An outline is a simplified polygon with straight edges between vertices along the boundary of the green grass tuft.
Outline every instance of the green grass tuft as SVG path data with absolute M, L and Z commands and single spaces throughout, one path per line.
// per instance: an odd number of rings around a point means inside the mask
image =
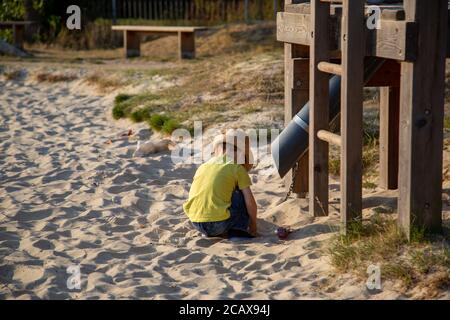
M 437 239 L 428 238 L 423 229 L 413 230 L 410 242 L 397 226 L 395 220 L 383 217 L 379 214 L 375 214 L 370 220 L 350 225 L 346 235 L 336 235 L 329 244 L 328 251 L 332 264 L 338 272 L 353 272 L 363 279 L 367 278 L 366 268 L 372 264 L 380 265 L 382 280 L 400 280 L 407 289 L 422 281 L 427 281 L 425 276 L 434 272 L 438 275 L 443 272 L 447 274 L 450 267 L 450 253 L 448 240 L 442 239 Z M 447 282 L 437 281 L 433 286 L 441 286 Z
M 149 120 L 151 116 L 149 110 L 149 108 L 139 108 L 141 109 L 134 110 L 134 111 L 130 113 L 129 117 L 132 122 L 138 123 Z
M 132 95 L 124 94 L 119 94 L 115 97 L 114 102 L 116 104 L 122 103 L 128 100 L 133 97 Z
M 155 114 L 151 116 L 149 120 L 149 124 L 152 129 L 159 132 L 160 131 L 161 131 L 165 123 L 166 122 L 170 119 L 169 118 L 167 115 L 161 114 Z
M 121 104 L 115 104 L 112 110 L 112 115 L 115 120 L 119 120 L 119 119 L 127 117 L 126 116 L 126 112 L 127 108 L 125 105 Z
M 167 119 L 169 120 L 165 121 L 163 126 L 162 127 L 161 131 L 166 134 L 172 134 L 173 131 L 181 127 L 181 125 L 174 119 Z

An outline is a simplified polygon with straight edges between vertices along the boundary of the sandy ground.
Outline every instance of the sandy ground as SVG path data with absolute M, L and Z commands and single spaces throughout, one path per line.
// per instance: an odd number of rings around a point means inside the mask
M 260 209 L 259 229 L 261 236 L 253 241 L 231 242 L 227 240 L 203 238 L 191 228 L 182 210 L 196 166 L 187 164 L 174 165 L 168 153 L 141 158 L 131 157 L 137 137 L 121 137 L 131 127 L 144 139 L 150 134 L 144 125 L 132 125 L 124 121 L 114 121 L 110 118 L 111 96 L 103 97 L 81 87 L 75 88 L 66 84 L 40 85 L 28 82 L 0 81 L 0 298 L 15 299 L 44 298 L 121 299 L 126 298 L 157 299 L 268 299 L 300 299 L 403 298 L 387 282 L 381 293 L 371 294 L 366 290 L 365 283 L 349 275 L 335 275 L 320 244 L 332 236 L 338 221 L 336 184 L 331 185 L 333 201 L 331 217 L 313 219 L 307 213 L 307 201 L 295 198 L 280 204 L 286 190 L 277 176 L 258 174 L 268 166 L 261 164 L 252 174 L 255 195 Z M 80 266 L 82 288 L 71 290 L 67 286 L 67 268 L 72 265 Z M 279 241 L 275 234 L 276 226 L 290 226 L 296 230 L 289 241 Z M 378 203 L 395 203 L 395 193 L 374 191 Z

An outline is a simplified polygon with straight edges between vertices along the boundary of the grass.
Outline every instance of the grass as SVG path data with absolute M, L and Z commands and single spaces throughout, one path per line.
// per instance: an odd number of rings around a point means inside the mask
M 444 120 L 444 128 L 445 132 L 450 132 L 450 115 L 445 115 Z
M 374 172 L 376 165 L 379 161 L 379 120 L 378 110 L 370 109 L 364 111 L 363 130 L 363 145 L 362 162 L 364 178 L 366 178 L 363 187 L 370 189 L 375 188 L 373 183 L 369 182 L 367 178 L 372 175 L 374 175 Z M 338 176 L 340 175 L 340 155 L 338 149 L 334 148 L 330 153 L 329 166 L 329 172 L 331 175 Z M 334 131 L 337 131 L 336 127 Z
M 273 61 L 262 67 L 262 71 L 258 70 L 247 72 L 245 68 L 252 69 L 260 63 L 245 54 L 237 54 L 224 61 L 215 57 L 205 60 L 199 59 L 195 61 L 185 62 L 174 67 L 170 67 L 170 71 L 157 73 L 170 78 L 177 73 L 179 85 L 170 86 L 157 91 L 140 93 L 129 98 L 126 103 L 119 106 L 115 102 L 113 113 L 121 117 L 127 117 L 134 109 L 147 108 L 150 114 L 161 113 L 174 119 L 170 124 L 170 127 L 176 127 L 181 124 L 187 127 L 192 127 L 194 121 L 202 121 L 204 128 L 225 121 L 230 121 L 234 116 L 228 111 L 239 110 L 240 114 L 249 114 L 273 108 L 281 107 L 283 99 L 282 80 L 283 69 L 281 63 L 273 69 Z M 239 68 L 240 63 L 245 65 L 243 69 Z
M 115 97 L 112 113 L 113 118 L 117 120 L 127 118 L 133 122 L 138 123 L 146 121 L 151 129 L 157 132 L 162 132 L 169 135 L 175 130 L 182 127 L 179 121 L 172 114 L 158 113 L 161 109 L 161 105 L 155 102 L 160 101 L 161 96 L 145 94 L 136 95 L 120 94 Z M 136 103 L 141 107 L 135 107 Z
M 418 229 L 413 232 L 409 243 L 397 226 L 395 220 L 383 217 L 379 214 L 375 214 L 369 221 L 365 221 L 361 224 L 353 224 L 346 235 L 336 235 L 329 244 L 328 251 L 332 264 L 337 271 L 343 273 L 350 272 L 355 274 L 362 279 L 367 279 L 366 269 L 371 264 L 379 265 L 381 269 L 382 280 L 399 280 L 406 291 L 421 282 L 426 282 L 430 275 L 445 273 L 449 275 L 450 261 L 449 240 L 444 238 L 429 238 L 424 231 Z M 448 291 L 448 280 L 442 279 L 431 284 L 434 289 L 445 284 Z
M 170 134 L 175 130 L 181 127 L 181 125 L 174 119 L 169 119 L 165 121 L 161 129 L 161 133 L 162 132 L 169 135 Z
M 123 83 L 116 78 L 114 77 L 108 76 L 105 74 L 97 72 L 95 72 L 86 77 L 86 82 L 89 84 L 95 85 L 98 89 L 103 90 L 112 89 L 120 87 Z
M 373 182 L 366 180 L 364 180 L 362 184 L 362 187 L 366 189 L 375 189 L 377 188 L 377 184 Z
M 59 82 L 69 82 L 74 80 L 78 78 L 76 75 L 70 74 L 50 73 L 45 72 L 42 72 L 38 73 L 34 76 L 37 81 L 42 82 L 56 83 Z
M 117 120 L 123 118 L 127 117 L 128 113 L 128 106 L 124 103 L 130 99 L 133 96 L 124 94 L 120 94 L 115 97 L 114 104 L 112 111 L 112 114 L 113 118 Z
M 22 74 L 21 70 L 8 70 L 10 71 L 5 71 L 4 70 L 3 75 L 5 79 L 10 81 L 14 80 L 18 80 L 21 76 Z
M 161 131 L 164 125 L 169 119 L 170 118 L 166 115 L 162 114 L 155 114 L 151 116 L 149 120 L 149 124 L 152 129 L 156 131 Z

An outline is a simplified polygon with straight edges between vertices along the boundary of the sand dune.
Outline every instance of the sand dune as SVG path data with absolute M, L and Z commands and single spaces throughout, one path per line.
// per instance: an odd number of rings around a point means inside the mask
M 381 293 L 373 295 L 368 293 L 363 283 L 350 276 L 335 276 L 319 244 L 332 235 L 338 222 L 336 211 L 328 218 L 313 219 L 306 212 L 307 204 L 304 200 L 292 199 L 280 204 L 284 191 L 282 181 L 274 176 L 258 176 L 258 167 L 253 175 L 255 195 L 262 211 L 259 223 L 260 237 L 252 241 L 233 242 L 219 239 L 206 239 L 191 228 L 182 210 L 196 166 L 192 165 L 173 165 L 168 152 L 147 157 L 132 158 L 137 137 L 121 137 L 130 127 L 145 136 L 145 125 L 131 125 L 126 122 L 114 122 L 110 118 L 111 97 L 96 96 L 89 92 L 76 91 L 64 84 L 48 86 L 9 81 L 0 84 L 0 298 L 17 299 L 43 298 L 119 299 L 131 298 L 152 299 L 223 299 L 384 298 L 397 298 L 402 296 L 388 287 Z M 68 290 L 67 285 L 67 268 L 73 264 L 81 267 L 81 290 Z M 296 230 L 289 241 L 279 241 L 274 232 L 279 225 L 288 225 Z

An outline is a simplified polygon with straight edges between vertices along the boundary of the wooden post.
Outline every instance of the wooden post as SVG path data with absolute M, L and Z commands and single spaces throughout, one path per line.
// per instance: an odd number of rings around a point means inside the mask
M 180 59 L 191 59 L 195 58 L 195 32 L 179 32 L 178 35 L 179 55 Z
M 311 5 L 311 34 L 310 57 L 310 105 L 309 146 L 309 208 L 311 215 L 318 216 L 328 215 L 328 153 L 329 151 L 328 144 L 317 137 L 318 130 L 328 130 L 329 126 L 329 75 L 318 70 L 318 63 L 329 60 L 330 51 L 329 36 L 329 25 L 330 4 L 316 0 L 312 0 Z
M 423 228 L 427 231 L 438 232 L 442 229 L 442 167 L 445 70 L 445 57 L 446 53 L 448 2 L 444 0 L 404 0 L 406 21 L 415 21 L 419 24 L 418 37 L 418 49 L 417 60 L 412 62 L 403 62 L 401 66 L 400 126 L 400 141 L 399 200 L 398 204 L 399 224 L 409 238 L 414 230 Z
M 125 54 L 126 58 L 135 57 L 141 56 L 140 55 L 140 35 L 138 32 L 125 30 L 127 31 L 124 31 L 124 42 Z
M 292 119 L 308 101 L 309 99 L 309 47 L 286 43 L 285 45 L 285 124 L 287 125 Z M 298 197 L 305 198 L 308 191 L 308 152 L 299 160 L 293 191 Z M 285 185 L 289 188 L 292 183 L 293 171 L 290 171 L 285 178 Z
M 24 25 L 18 25 L 14 24 L 13 27 L 13 41 L 14 46 L 20 49 L 23 49 L 24 35 Z
M 365 36 L 364 13 L 365 0 L 344 0 L 343 5 L 342 28 L 342 65 L 343 71 L 341 89 L 341 134 L 342 138 L 340 179 L 341 183 L 341 221 L 344 228 L 341 230 L 345 233 L 350 224 L 354 223 L 361 220 L 362 210 L 362 140 L 363 98 L 364 75 Z
M 399 141 L 399 115 L 400 93 L 400 87 L 381 87 L 380 90 L 380 187 L 387 190 L 397 189 L 398 185 L 398 177 L 399 157 L 398 153 Z

